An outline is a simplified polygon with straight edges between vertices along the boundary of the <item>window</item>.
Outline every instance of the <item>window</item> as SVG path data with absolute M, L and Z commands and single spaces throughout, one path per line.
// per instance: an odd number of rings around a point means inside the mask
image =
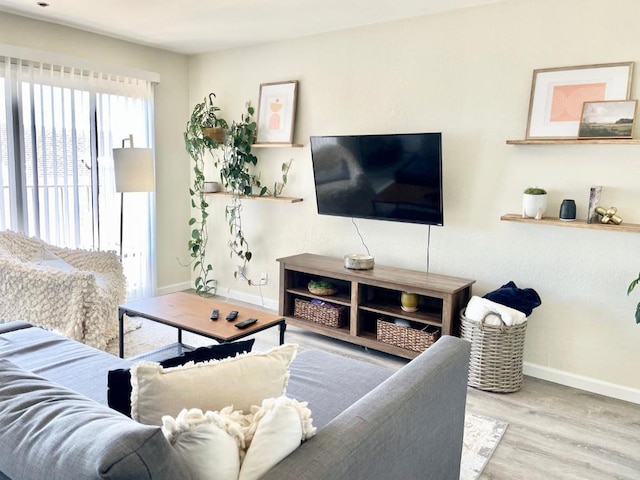
M 112 148 L 121 146 L 122 139 L 133 133 L 137 146 L 152 146 L 153 95 L 151 82 L 89 70 L 0 56 L 0 184 L 2 188 L 0 199 L 0 228 L 21 231 L 61 247 L 119 251 L 120 245 L 120 195 L 115 193 Z M 127 194 L 124 219 L 123 266 L 127 279 L 129 299 L 151 296 L 155 293 L 155 282 L 154 193 Z

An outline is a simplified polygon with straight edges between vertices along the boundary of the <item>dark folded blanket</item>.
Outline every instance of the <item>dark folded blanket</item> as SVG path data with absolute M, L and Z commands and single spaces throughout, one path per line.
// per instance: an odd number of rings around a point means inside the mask
M 498 289 L 488 293 L 483 297 L 495 302 L 515 309 L 522 312 L 529 317 L 533 309 L 541 304 L 541 300 L 537 292 L 531 288 L 519 289 L 512 280 Z

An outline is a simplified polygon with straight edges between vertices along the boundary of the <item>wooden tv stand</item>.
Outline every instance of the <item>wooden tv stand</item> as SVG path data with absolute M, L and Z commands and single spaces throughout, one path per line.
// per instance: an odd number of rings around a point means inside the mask
M 457 335 L 459 331 L 459 311 L 465 307 L 471 296 L 472 280 L 385 266 L 377 265 L 371 270 L 352 270 L 344 268 L 344 259 L 305 253 L 278 259 L 280 266 L 279 315 L 285 317 L 287 324 L 306 329 L 323 335 L 406 358 L 413 358 L 420 353 L 377 340 L 376 322 L 380 318 L 390 321 L 401 319 L 410 321 L 413 327 L 432 326 L 438 329 L 441 335 Z M 295 299 L 307 301 L 316 299 L 346 308 L 344 325 L 337 328 L 294 316 Z M 328 280 L 338 289 L 332 296 L 320 296 L 310 293 L 307 287 L 309 280 Z M 400 306 L 400 296 L 403 291 L 418 294 L 420 302 L 420 309 L 413 313 L 403 311 Z

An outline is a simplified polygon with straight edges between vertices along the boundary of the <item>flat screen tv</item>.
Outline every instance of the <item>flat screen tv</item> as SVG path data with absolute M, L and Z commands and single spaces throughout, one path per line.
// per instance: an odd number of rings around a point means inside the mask
M 317 204 L 319 214 L 437 225 L 443 225 L 441 133 L 408 133 L 403 134 L 326 136 L 311 136 L 310 140 Z

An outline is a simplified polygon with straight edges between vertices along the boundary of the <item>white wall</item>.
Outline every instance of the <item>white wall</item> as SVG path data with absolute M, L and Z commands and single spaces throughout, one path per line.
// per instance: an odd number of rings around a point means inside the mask
M 190 105 L 214 90 L 226 117 L 238 119 L 246 99 L 257 103 L 259 83 L 296 79 L 300 81 L 296 141 L 306 144 L 303 149 L 273 149 L 259 152 L 263 180 L 275 181 L 281 162 L 294 158 L 286 195 L 305 197 L 300 204 L 244 201 L 244 227 L 254 255 L 247 274 L 256 280 L 261 272 L 268 272 L 271 283 L 261 291 L 233 279 L 235 261 L 229 259 L 223 199 L 212 199 L 209 253 L 220 285 L 219 294 L 258 299 L 261 292 L 268 305 L 277 301 L 278 257 L 304 252 L 337 256 L 364 250 L 350 220 L 317 215 L 308 140 L 309 135 L 442 131 L 444 146 L 445 226 L 431 228 L 431 272 L 476 279 L 474 294 L 484 294 L 509 280 L 538 291 L 544 302 L 530 318 L 525 349 L 526 371 L 540 377 L 640 402 L 640 376 L 632 373 L 640 362 L 640 329 L 632 320 L 640 292 L 627 299 L 626 287 L 640 269 L 637 262 L 640 245 L 637 234 L 500 222 L 502 213 L 519 213 L 523 188 L 538 185 L 550 191 L 549 213 L 556 216 L 562 198 L 575 198 L 580 218 L 585 216 L 589 186 L 604 185 L 602 204 L 617 206 L 626 222 L 640 223 L 639 194 L 640 147 L 596 145 L 560 146 L 507 146 L 504 140 L 524 138 L 532 71 L 539 68 L 639 60 L 640 50 L 636 35 L 640 14 L 636 0 L 612 0 L 605 5 L 597 0 L 515 0 L 404 21 L 256 47 L 196 56 L 190 59 Z M 428 227 L 359 219 L 358 224 L 377 263 L 424 270 Z M 640 72 L 636 72 L 631 96 L 637 95 Z
M 155 130 L 157 231 L 158 287 L 162 290 L 171 289 L 172 285 L 184 286 L 190 282 L 190 268 L 181 267 L 176 258 L 188 259 L 186 247 L 190 231 L 187 224 L 189 209 L 188 187 L 190 170 L 181 135 L 190 110 L 188 99 L 188 72 L 186 56 L 146 47 L 77 30 L 0 12 L 0 43 L 8 44 L 94 60 L 108 64 L 130 67 L 159 73 L 162 79 L 155 92 Z

